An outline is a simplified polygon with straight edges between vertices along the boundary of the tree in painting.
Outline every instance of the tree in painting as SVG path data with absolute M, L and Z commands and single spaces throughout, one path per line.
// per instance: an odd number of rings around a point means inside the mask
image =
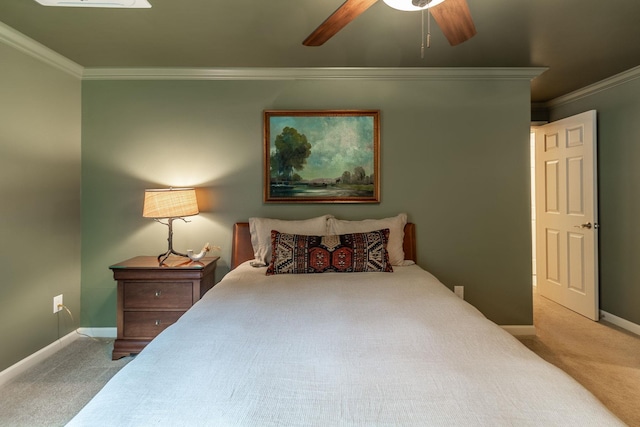
M 353 172 L 348 171 L 344 171 L 338 181 L 343 185 L 348 185 L 352 184 L 365 185 L 373 184 L 375 177 L 373 174 L 371 176 L 367 176 L 364 168 L 360 166 L 354 168 Z
M 306 162 L 311 153 L 311 145 L 304 134 L 300 134 L 295 128 L 289 127 L 285 127 L 282 132 L 275 138 L 275 145 L 276 151 L 270 157 L 271 174 L 280 180 L 289 181 L 300 178 L 299 174 L 294 174 L 294 170 L 299 171 L 303 169 Z
M 354 169 L 354 172 L 352 178 L 355 183 L 363 183 L 365 182 L 366 174 L 364 168 L 360 166 L 359 166 Z

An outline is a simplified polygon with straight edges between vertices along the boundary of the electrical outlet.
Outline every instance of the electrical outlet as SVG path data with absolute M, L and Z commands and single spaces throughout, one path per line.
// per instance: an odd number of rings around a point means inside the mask
M 53 300 L 53 312 L 54 314 L 62 310 L 63 300 L 63 294 L 61 294 L 59 295 L 54 297 Z
M 464 286 L 454 286 L 454 292 L 459 298 L 464 299 Z

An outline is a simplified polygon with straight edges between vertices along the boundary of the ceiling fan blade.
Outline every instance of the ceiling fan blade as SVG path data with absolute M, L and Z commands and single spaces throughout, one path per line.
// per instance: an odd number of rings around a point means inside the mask
M 457 45 L 473 37 L 476 33 L 476 29 L 466 0 L 447 0 L 440 4 L 431 8 L 430 12 L 438 25 L 452 46 Z
M 371 6 L 379 0 L 347 0 L 331 15 L 312 33 L 303 41 L 303 45 L 308 46 L 319 46 L 323 44 L 355 18 L 365 11 Z

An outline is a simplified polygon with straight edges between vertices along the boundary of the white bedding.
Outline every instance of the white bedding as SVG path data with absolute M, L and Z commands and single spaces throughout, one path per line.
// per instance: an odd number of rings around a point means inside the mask
M 343 425 L 389 426 L 529 426 L 596 426 L 623 425 L 589 392 L 563 372 L 538 357 L 418 266 L 394 267 L 395 273 L 337 273 L 265 276 L 265 268 L 252 268 L 246 263 L 231 272 L 176 323 L 163 332 L 113 378 L 95 398 L 73 419 L 69 426 L 197 426 L 320 426 Z

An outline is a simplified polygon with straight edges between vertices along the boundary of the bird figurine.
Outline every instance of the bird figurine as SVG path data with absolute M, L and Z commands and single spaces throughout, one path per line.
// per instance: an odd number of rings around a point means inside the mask
M 206 243 L 203 248 L 201 252 L 197 254 L 194 254 L 192 249 L 187 249 L 187 254 L 190 259 L 195 262 L 200 260 L 212 249 L 208 242 Z

